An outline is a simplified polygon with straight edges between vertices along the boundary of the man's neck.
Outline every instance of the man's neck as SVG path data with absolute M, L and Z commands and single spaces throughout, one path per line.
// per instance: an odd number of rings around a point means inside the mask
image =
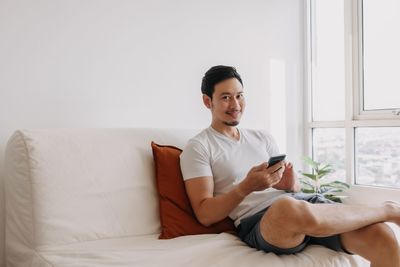
M 213 124 L 211 124 L 211 127 L 216 131 L 222 134 L 227 137 L 235 140 L 239 140 L 240 138 L 240 134 L 237 128 L 238 127 L 232 126 L 220 126 Z

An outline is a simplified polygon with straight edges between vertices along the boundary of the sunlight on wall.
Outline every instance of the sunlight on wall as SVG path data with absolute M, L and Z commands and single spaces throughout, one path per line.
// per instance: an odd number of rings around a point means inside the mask
M 270 62 L 270 106 L 269 104 L 270 112 L 270 125 L 271 133 L 274 137 L 278 145 L 281 152 L 285 153 L 287 148 L 286 135 L 287 137 L 286 116 L 286 74 L 285 76 L 286 69 L 286 65 L 283 60 L 271 59 Z

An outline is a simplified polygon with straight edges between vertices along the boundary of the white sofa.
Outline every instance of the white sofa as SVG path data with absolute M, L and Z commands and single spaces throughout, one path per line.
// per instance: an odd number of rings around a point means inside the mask
M 244 245 L 236 236 L 227 233 L 185 236 L 167 240 L 158 240 L 160 226 L 158 212 L 158 195 L 156 189 L 152 152 L 150 146 L 151 140 L 160 143 L 183 147 L 186 141 L 198 131 L 190 130 L 158 129 L 141 129 L 76 129 L 22 130 L 15 132 L 9 141 L 6 152 L 6 254 L 8 267 L 115 266 L 138 266 L 142 267 L 151 266 L 268 266 L 325 267 L 368 266 L 367 262 L 359 257 L 335 252 L 319 246 L 310 246 L 301 253 L 294 255 L 280 256 L 255 250 Z

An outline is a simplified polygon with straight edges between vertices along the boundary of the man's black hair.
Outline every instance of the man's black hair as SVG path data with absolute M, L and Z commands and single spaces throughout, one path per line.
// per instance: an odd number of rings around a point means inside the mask
M 236 78 L 242 85 L 243 86 L 242 80 L 239 74 L 234 67 L 229 66 L 217 65 L 219 66 L 214 66 L 209 69 L 205 74 L 202 80 L 201 90 L 203 94 L 205 94 L 211 98 L 213 94 L 214 90 L 214 86 L 218 83 L 224 80 L 232 78 Z

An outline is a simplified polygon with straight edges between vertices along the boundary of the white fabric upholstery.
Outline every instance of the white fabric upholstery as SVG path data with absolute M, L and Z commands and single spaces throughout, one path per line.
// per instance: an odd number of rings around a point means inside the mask
M 150 145 L 150 141 L 183 147 L 187 140 L 198 131 L 192 130 L 158 129 L 55 129 L 51 130 L 19 130 L 10 138 L 6 153 L 6 244 L 7 267 L 86 266 L 308 266 L 367 266 L 365 261 L 360 258 L 334 252 L 324 248 L 313 246 L 300 254 L 289 256 L 278 256 L 256 251 L 247 247 L 234 236 L 228 234 L 188 236 L 169 240 L 157 240 L 160 229 L 158 214 L 158 198 L 155 185 L 153 159 Z
M 208 235 L 187 236 L 169 240 L 157 240 L 157 236 L 151 235 L 85 243 L 45 249 L 43 248 L 40 253 L 44 262 L 50 262 L 55 266 L 76 266 L 85 267 L 94 266 L 98 267 L 115 266 L 121 267 L 142 266 L 152 266 L 156 267 L 163 266 L 169 267 L 182 266 L 198 267 L 213 266 L 229 267 L 234 266 L 284 267 L 291 266 L 296 267 L 329 266 L 357 266 L 364 262 L 358 257 L 353 257 L 317 246 L 310 246 L 303 252 L 297 255 L 277 256 L 271 253 L 267 254 L 250 248 L 234 236 L 226 234 Z

